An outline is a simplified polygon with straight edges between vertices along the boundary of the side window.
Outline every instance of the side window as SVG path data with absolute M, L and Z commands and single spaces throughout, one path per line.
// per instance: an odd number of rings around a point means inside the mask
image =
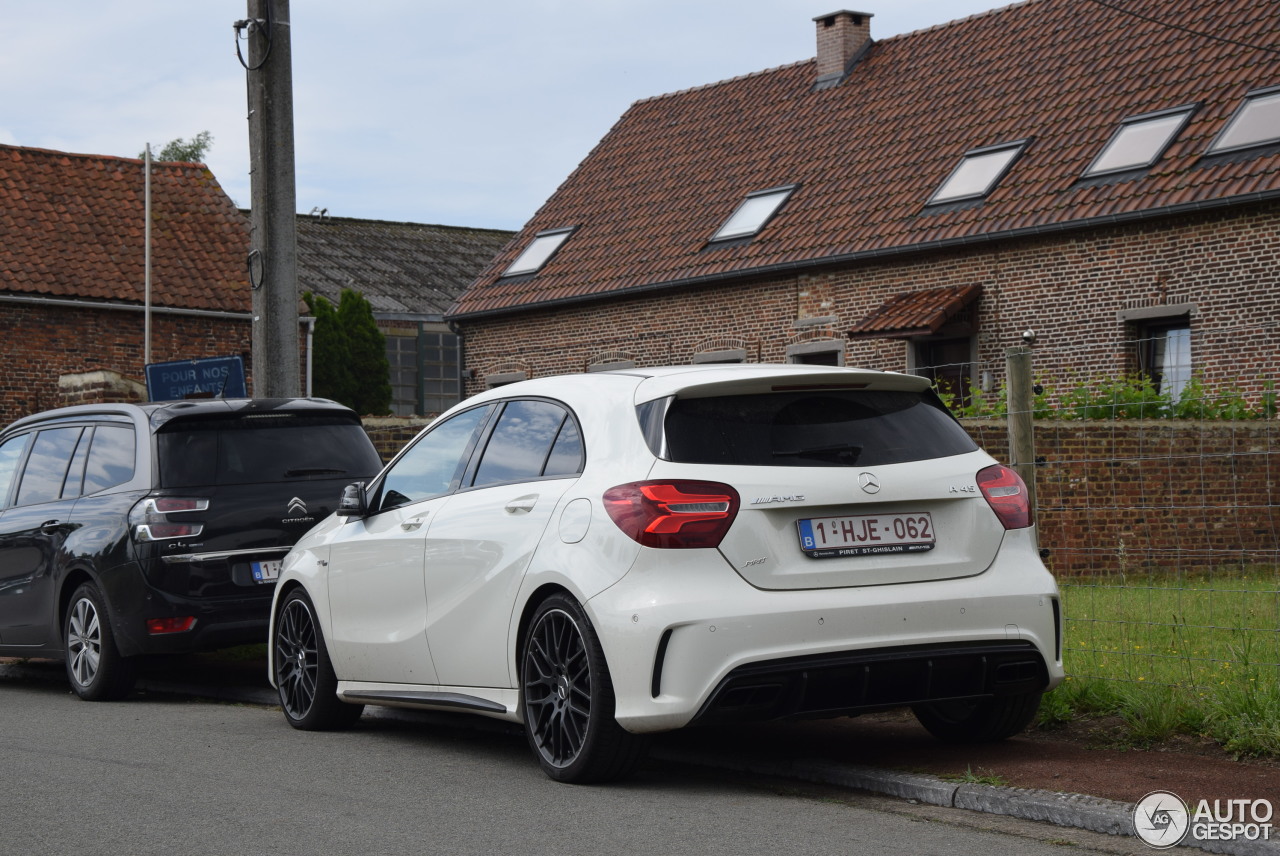
M 11 438 L 0 445 L 0 508 L 4 507 L 8 502 L 17 468 L 27 447 L 32 434 L 23 434 Z
M 467 453 L 490 408 L 479 407 L 460 413 L 434 428 L 410 447 L 388 472 L 383 483 L 380 510 L 423 500 L 447 493 L 453 486 L 467 460 Z
M 506 405 L 494 429 L 485 449 L 473 482 L 474 487 L 543 477 L 550 458 L 555 457 L 555 447 L 564 425 L 574 423 L 565 409 L 551 402 L 528 400 L 515 400 Z M 562 449 L 556 465 L 560 472 L 546 474 L 564 474 L 565 458 L 574 452 Z M 571 435 L 576 435 L 576 426 L 566 437 L 566 445 L 572 445 Z
M 88 463 L 84 475 L 83 494 L 92 494 L 131 481 L 135 470 L 135 433 L 130 426 L 103 425 L 96 428 L 88 456 Z
M 83 485 L 86 461 L 88 457 L 91 439 L 94 433 L 93 429 L 87 429 L 82 432 L 72 457 L 61 495 L 65 498 L 74 498 L 79 496 Z
M 576 475 L 582 471 L 584 464 L 584 447 L 577 423 L 571 417 L 566 419 L 556 439 L 543 472 L 543 476 Z
M 38 433 L 20 483 L 17 502 L 20 506 L 52 501 L 60 498 L 71 459 L 83 429 L 79 426 L 45 430 Z

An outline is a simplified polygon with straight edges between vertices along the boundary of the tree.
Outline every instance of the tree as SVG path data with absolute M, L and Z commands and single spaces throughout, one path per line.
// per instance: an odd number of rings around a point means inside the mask
M 362 415 L 381 415 L 390 412 L 392 394 L 389 363 L 386 356 L 385 337 L 377 327 L 370 304 L 358 291 L 343 288 L 337 308 L 323 296 L 306 293 L 303 298 L 316 320 L 313 337 L 313 390 L 316 395 L 332 399 L 346 405 Z
M 158 153 L 153 153 L 152 161 L 169 162 L 184 162 L 203 163 L 208 152 L 211 148 L 213 141 L 211 133 L 206 130 L 197 134 L 188 142 L 179 137 L 167 143 Z M 143 159 L 145 155 L 145 150 L 138 155 L 139 159 Z

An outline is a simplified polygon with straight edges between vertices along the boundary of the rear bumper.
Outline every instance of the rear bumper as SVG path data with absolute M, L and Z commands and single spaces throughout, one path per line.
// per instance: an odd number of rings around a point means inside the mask
M 1051 689 L 1063 680 L 1058 589 L 1035 552 L 1031 530 L 1009 532 L 995 562 L 983 573 L 958 579 L 831 589 L 767 591 L 751 587 L 726 562 L 710 562 L 702 550 L 644 550 L 624 579 L 587 602 L 588 615 L 599 630 L 617 696 L 616 719 L 634 733 L 679 728 L 692 722 L 832 715 L 953 698 Z

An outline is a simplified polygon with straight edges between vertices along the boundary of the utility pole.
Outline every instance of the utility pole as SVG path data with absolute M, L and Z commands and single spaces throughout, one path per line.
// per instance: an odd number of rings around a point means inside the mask
M 295 172 L 289 0 L 248 0 L 248 20 L 236 23 L 238 52 L 241 31 L 248 29 L 248 61 L 241 59 L 247 71 L 251 176 L 251 248 L 248 268 L 253 301 L 252 360 L 253 398 L 291 397 L 300 395 Z

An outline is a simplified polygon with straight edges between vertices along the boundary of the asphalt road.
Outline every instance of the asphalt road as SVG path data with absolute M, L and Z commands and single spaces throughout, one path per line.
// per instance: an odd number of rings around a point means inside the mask
M 711 773 L 667 762 L 653 763 L 626 784 L 603 787 L 567 787 L 544 778 L 519 734 L 504 728 L 474 728 L 472 717 L 410 719 L 365 716 L 355 730 L 331 735 L 290 730 L 277 709 L 146 692 L 117 703 L 85 703 L 73 697 L 54 674 L 0 665 L 0 769 L 6 793 L 0 806 L 0 855 L 57 854 L 486 854 L 806 854 L 980 854 L 984 856 L 1060 854 L 1069 842 L 1074 852 L 1126 852 L 1128 842 L 1008 819 L 973 821 L 968 814 L 849 792 L 823 791 Z

